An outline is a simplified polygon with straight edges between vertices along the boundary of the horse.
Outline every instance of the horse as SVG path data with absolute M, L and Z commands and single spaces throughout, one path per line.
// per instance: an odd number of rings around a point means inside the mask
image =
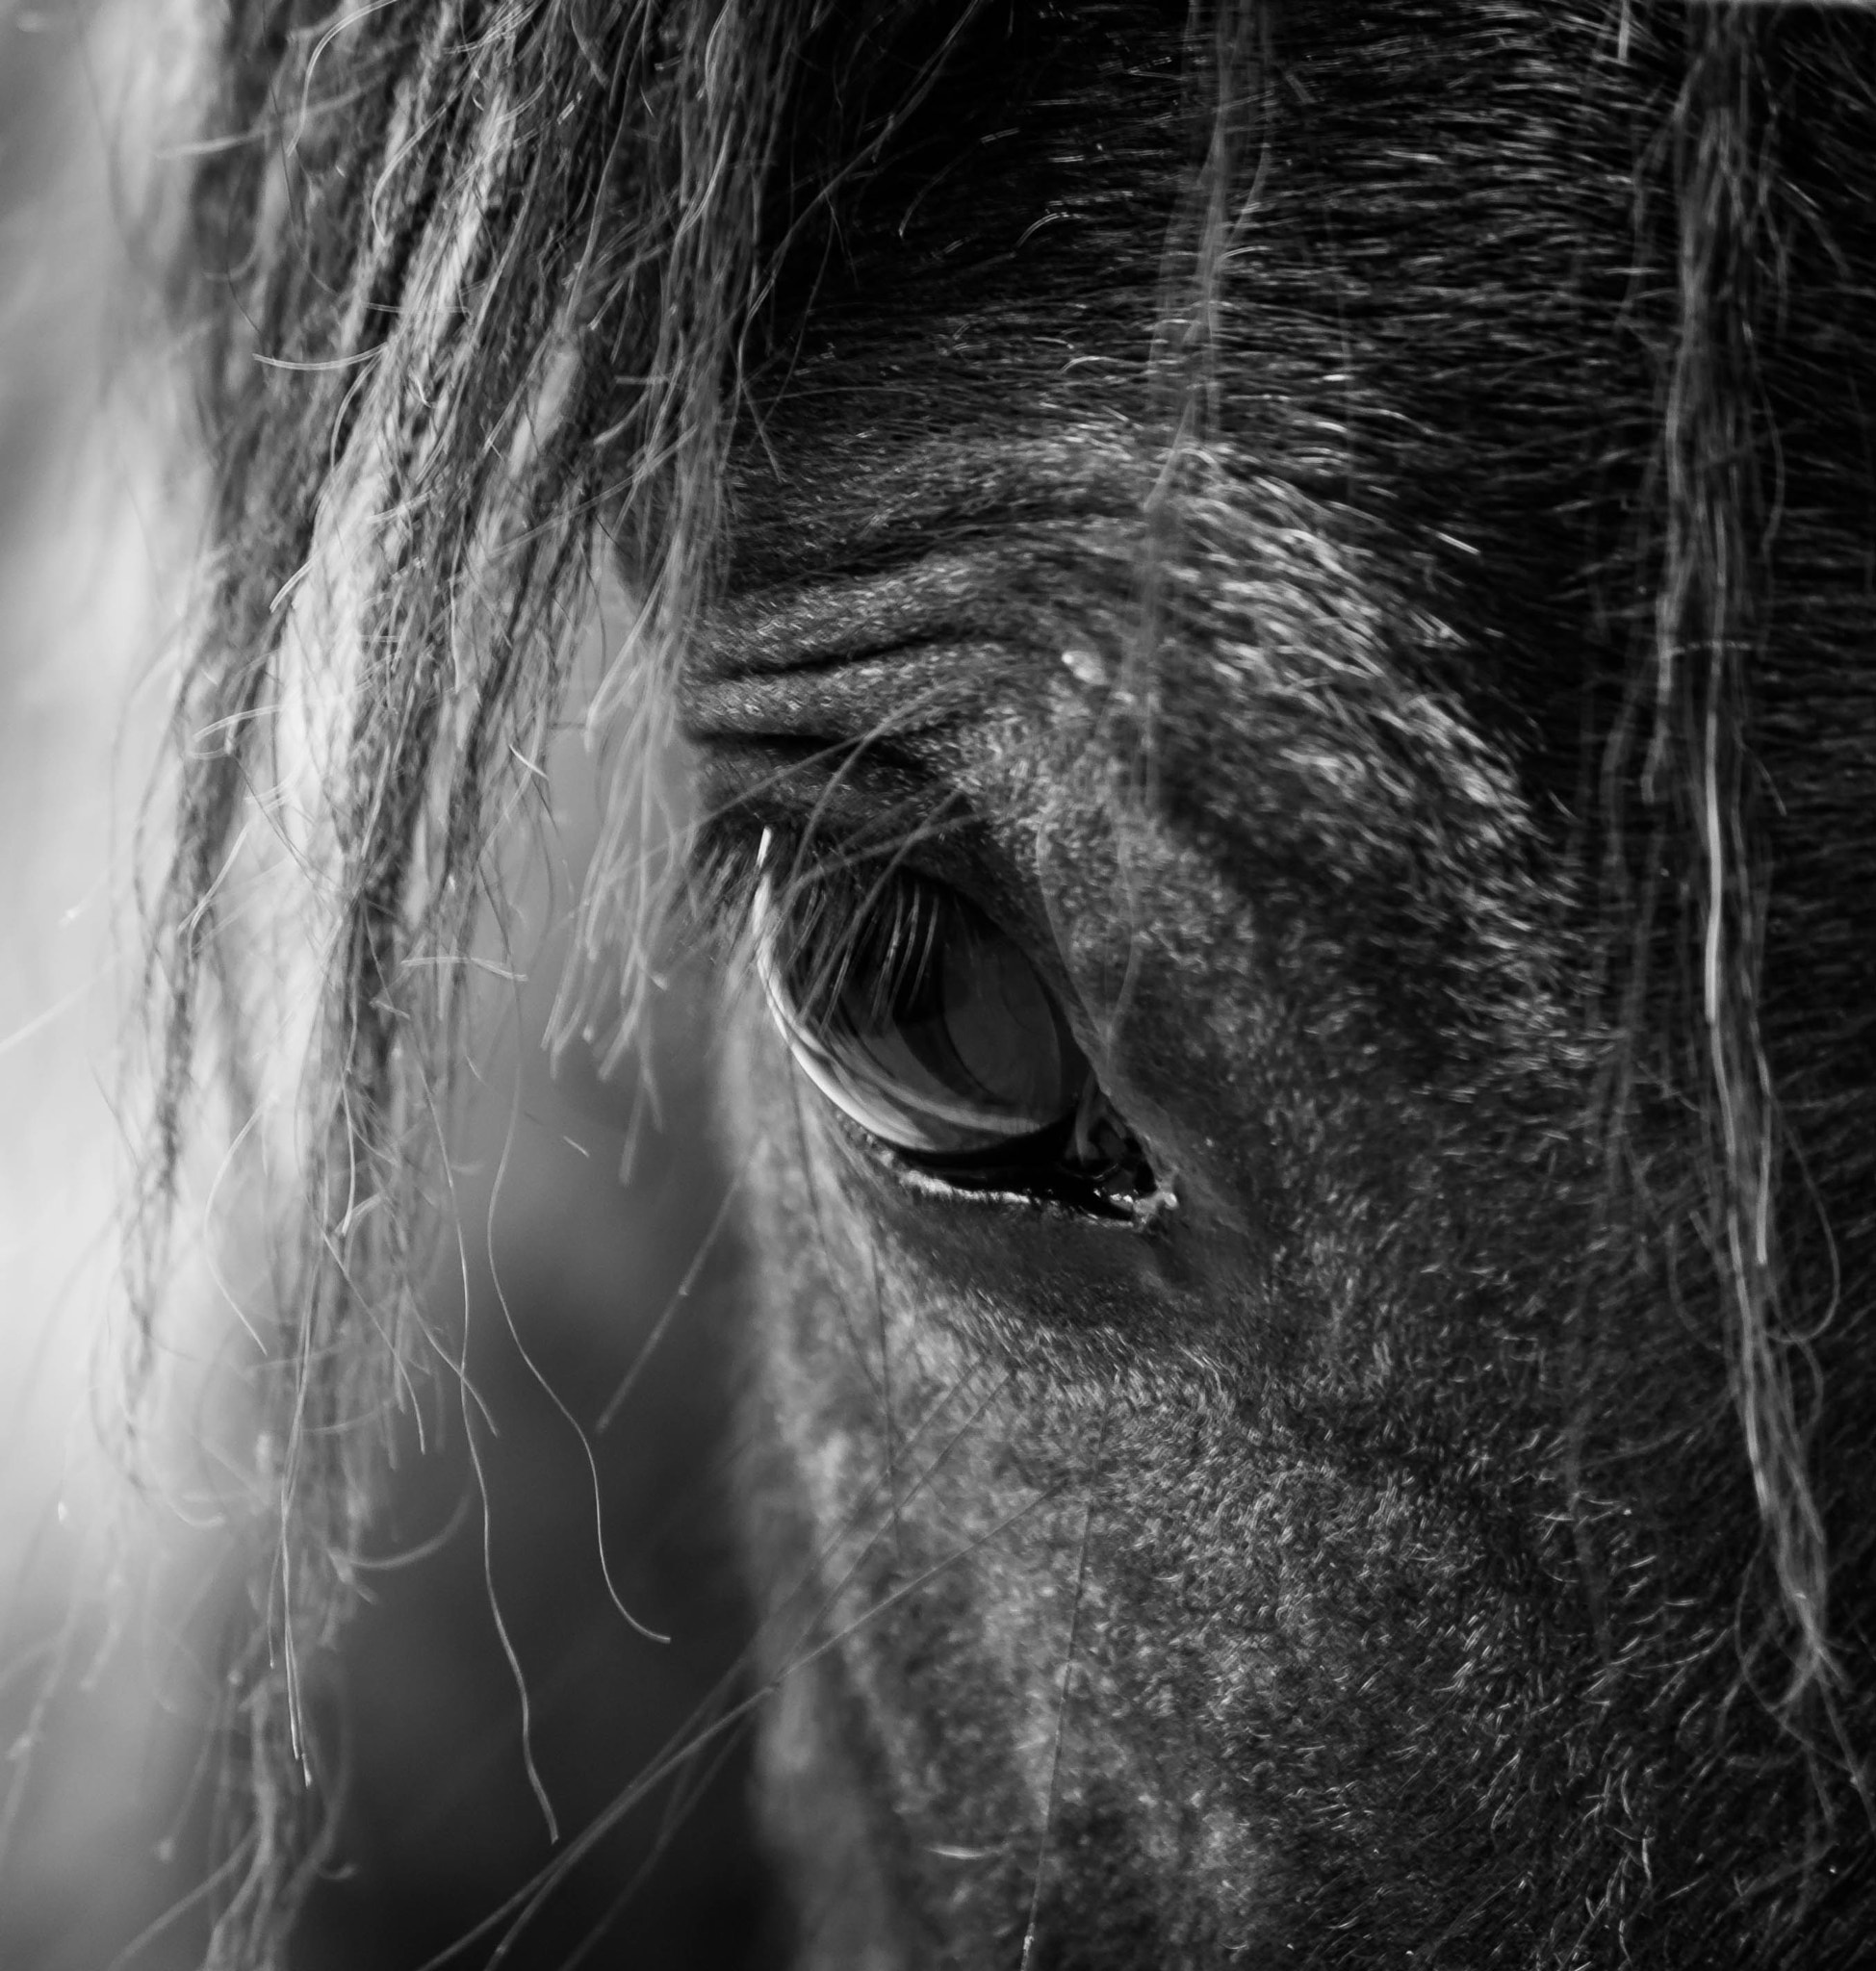
M 212 1073 L 274 1184 L 255 1471 L 271 1526 L 232 1685 L 229 1849 L 212 1962 L 275 1962 L 325 1824 L 303 1686 L 348 1613 L 407 1377 L 450 1369 L 416 1301 L 452 1064 L 475 1055 L 471 953 L 571 681 L 575 629 L 603 573 L 629 598 L 630 628 L 585 703 L 608 798 L 562 1029 L 627 1033 L 655 986 L 655 922 L 671 910 L 715 976 L 716 1113 L 746 1313 L 744 1553 L 763 1604 L 755 1692 L 686 1737 L 680 1760 L 759 1719 L 762 1811 L 812 1966 L 1854 1965 L 1875 1920 L 1869 1513 L 1872 1043 L 1865 1014 L 1876 715 L 1857 655 L 1875 627 L 1876 24 L 1862 8 L 1536 0 L 251 0 L 207 38 L 173 287 L 195 377 L 214 549 L 177 710 L 170 861 L 149 903 L 157 1096 L 145 1226 L 155 1252 Z M 643 848 L 674 754 L 693 809 L 675 870 Z

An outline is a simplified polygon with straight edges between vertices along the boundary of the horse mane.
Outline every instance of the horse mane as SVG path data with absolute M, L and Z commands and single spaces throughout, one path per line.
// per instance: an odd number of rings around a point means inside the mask
M 422 8 L 259 0 L 228 11 L 192 177 L 175 304 L 190 332 L 202 445 L 215 467 L 211 566 L 173 724 L 174 858 L 151 900 L 148 989 L 159 1078 L 138 1307 L 156 1320 L 164 1234 L 209 1081 L 287 1181 L 278 1269 L 252 1369 L 265 1504 L 250 1632 L 235 1667 L 223 1806 L 231 1868 L 209 1956 L 215 1968 L 272 1963 L 326 1839 L 299 1667 L 330 1646 L 354 1598 L 353 1567 L 380 1491 L 387 1432 L 412 1367 L 457 1368 L 416 1308 L 444 1106 L 469 1007 L 463 961 L 498 886 L 494 851 L 563 705 L 577 627 L 604 555 L 622 563 L 635 614 L 590 715 L 626 735 L 580 940 L 595 978 L 647 934 L 655 901 L 636 879 L 638 762 L 658 743 L 684 626 L 709 589 L 745 336 L 780 247 L 761 223 L 799 61 L 828 10 L 805 0 L 720 11 L 630 0 L 434 0 Z M 1684 9 L 1686 49 L 1666 126 L 1673 210 L 1637 218 L 1642 253 L 1673 266 L 1677 325 L 1662 380 L 1652 535 L 1635 554 L 1649 607 L 1601 759 L 1609 1024 L 1626 1037 L 1598 1090 L 1615 1227 L 1637 1106 L 1664 1083 L 1695 1094 L 1705 1118 L 1709 1243 L 1729 1302 L 1735 1395 L 1800 1688 L 1829 1679 L 1823 1534 L 1807 1477 L 1803 1360 L 1782 1312 L 1773 1200 L 1782 1142 L 1758 1007 L 1768 881 L 1747 737 L 1768 515 L 1748 463 L 1764 452 L 1751 326 L 1770 294 L 1751 10 Z M 1212 146 L 1195 263 L 1209 283 L 1254 148 L 1240 133 Z M 1254 46 L 1260 9 L 1248 1 L 1195 11 L 1195 59 Z M 1683 1005 L 1672 1059 L 1650 1052 L 1663 995 Z M 883 38 L 918 10 L 899 3 L 864 10 Z

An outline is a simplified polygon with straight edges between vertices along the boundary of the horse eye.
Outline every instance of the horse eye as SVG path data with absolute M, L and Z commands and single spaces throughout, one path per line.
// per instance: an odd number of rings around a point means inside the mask
M 1142 1150 L 1109 1104 L 1059 1005 L 1020 945 L 962 895 L 917 878 L 899 876 L 870 892 L 806 889 L 784 904 L 765 871 L 758 884 L 755 923 L 758 963 L 773 1016 L 804 1075 L 849 1121 L 897 1154 L 956 1184 L 1087 1195 L 1107 1207 L 1155 1189 Z

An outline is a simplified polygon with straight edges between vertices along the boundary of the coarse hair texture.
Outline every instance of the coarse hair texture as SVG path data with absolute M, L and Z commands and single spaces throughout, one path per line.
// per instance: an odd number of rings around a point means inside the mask
M 415 1305 L 450 1076 L 469 1009 L 463 962 L 490 894 L 493 845 L 532 786 L 600 556 L 617 558 L 635 615 L 590 716 L 625 738 L 581 935 L 594 975 L 631 979 L 639 761 L 656 739 L 684 627 L 710 589 L 743 339 L 784 244 L 761 230 L 798 61 L 835 11 L 823 0 L 428 0 L 423 5 L 250 0 L 226 12 L 190 191 L 190 239 L 176 275 L 215 483 L 205 594 L 175 712 L 173 859 L 151 901 L 149 987 L 160 1081 L 137 1286 L 141 1321 L 156 1320 L 164 1235 L 208 1078 L 225 1086 L 236 1135 L 254 1128 L 294 1174 L 253 1369 L 265 1525 L 248 1640 L 234 1668 L 222 1805 L 229 1862 L 208 1959 L 217 1968 L 273 1963 L 324 1841 L 302 1666 L 330 1647 L 354 1597 L 352 1568 L 378 1495 L 388 1428 L 413 1369 L 454 1367 Z M 1758 1025 L 1766 889 L 1747 737 L 1767 517 L 1754 467 L 1769 442 L 1753 370 L 1755 314 L 1770 305 L 1752 10 L 1687 10 L 1683 82 L 1669 117 L 1677 331 L 1661 380 L 1649 625 L 1603 758 L 1611 994 L 1631 1037 L 1643 1032 L 1664 946 L 1695 956 L 1683 1057 L 1669 1070 L 1705 1114 L 1709 1246 L 1729 1305 L 1734 1383 L 1798 1690 L 1830 1680 L 1824 1540 L 1812 1496 L 1775 1231 L 1780 1123 Z M 1246 145 L 1227 132 L 1211 150 L 1195 251 L 1201 308 L 1228 226 L 1246 221 Z M 1262 22 L 1251 4 L 1195 10 L 1194 63 L 1246 63 Z M 1647 1076 L 1635 1043 L 1602 1090 L 1612 1174 Z M 922 9 L 899 0 L 848 38 L 855 64 Z M 1168 333 L 1184 390 L 1204 390 L 1191 337 Z M 888 108 L 852 137 L 856 168 L 890 124 Z M 299 1052 L 304 1079 L 278 1088 L 279 1057 Z M 1221 81 L 1221 131 L 1244 102 Z

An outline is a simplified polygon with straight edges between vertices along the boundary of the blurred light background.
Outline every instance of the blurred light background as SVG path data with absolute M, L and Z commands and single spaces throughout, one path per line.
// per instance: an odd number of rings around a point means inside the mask
M 203 1946 L 215 1651 L 244 1586 L 211 1501 L 218 1409 L 211 1373 L 234 1318 L 200 1257 L 184 1252 L 156 1382 L 171 1398 L 131 1431 L 120 1392 L 130 1341 L 117 1271 L 131 1155 L 117 1111 L 139 961 L 129 890 L 141 802 L 162 742 L 167 662 L 192 549 L 190 479 L 164 449 L 165 352 L 152 333 L 152 251 L 138 220 L 150 66 L 164 62 L 155 0 L 0 0 L 0 1971 L 163 1971 L 195 1962 Z M 702 1114 L 700 983 L 677 957 L 640 1057 L 606 1082 L 577 1049 L 553 1073 L 540 1045 L 593 815 L 584 751 L 569 743 L 553 794 L 555 849 L 514 910 L 516 950 L 538 953 L 507 998 L 457 1146 L 458 1221 L 435 1288 L 438 1320 L 465 1330 L 477 1407 L 438 1401 L 444 1430 L 405 1434 L 366 1604 L 321 1704 L 348 1761 L 340 1851 L 300 1929 L 295 1971 L 413 1971 L 420 1965 L 758 1967 L 777 1961 L 779 1930 L 747 1823 L 747 1744 L 731 1735 L 613 1825 L 609 1805 L 732 1675 L 749 1625 L 731 1566 L 732 1253 L 714 1233 L 723 1190 Z M 624 1602 L 668 1644 L 636 1636 L 608 1601 L 598 1528 Z M 528 1751 L 558 1825 L 553 1839 L 527 1773 Z M 529 1696 L 528 1748 L 503 1628 Z M 607 1830 L 572 1868 L 582 1831 L 604 1817 Z M 554 1894 L 526 1905 L 553 1870 Z

